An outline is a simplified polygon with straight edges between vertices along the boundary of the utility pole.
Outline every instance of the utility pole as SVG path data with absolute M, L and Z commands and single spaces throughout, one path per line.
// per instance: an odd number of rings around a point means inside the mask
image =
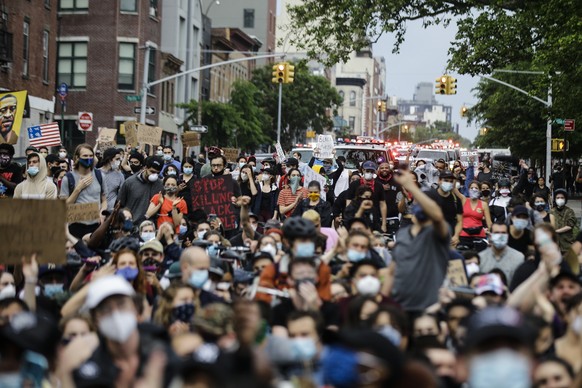
M 281 138 L 280 140 L 281 130 L 281 124 L 282 104 L 282 84 L 284 83 L 279 83 L 278 105 L 278 109 L 277 130 L 277 143 L 281 144 Z
M 147 100 L 149 85 L 148 81 L 149 75 L 149 71 L 150 51 L 155 45 L 150 41 L 146 41 L 145 46 L 143 77 L 141 100 L 140 123 L 145 124 L 146 116 Z

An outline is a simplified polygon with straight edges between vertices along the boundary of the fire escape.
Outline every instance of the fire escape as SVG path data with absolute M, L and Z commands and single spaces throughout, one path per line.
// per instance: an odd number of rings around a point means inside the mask
M 4 4 L 4 1 L 0 1 L 0 68 L 5 70 L 9 68 L 13 60 L 13 34 L 9 32 L 8 27 L 8 13 Z

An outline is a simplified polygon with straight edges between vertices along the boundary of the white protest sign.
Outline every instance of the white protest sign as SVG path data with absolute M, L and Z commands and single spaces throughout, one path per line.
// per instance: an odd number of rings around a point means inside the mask
M 279 160 L 280 163 L 285 161 L 286 160 L 286 156 L 284 152 L 280 143 L 276 143 L 275 146 L 276 150 Z
M 344 170 L 337 180 L 335 184 L 335 188 L 334 193 L 336 197 L 337 197 L 344 191 L 348 189 L 349 185 L 349 174 L 348 170 Z
M 316 172 L 311 168 L 307 168 L 305 169 L 304 178 L 304 188 L 308 188 L 309 183 L 314 180 L 319 182 L 321 186 L 322 190 L 323 190 L 324 185 L 327 183 L 326 178 L 322 176 Z
M 330 135 L 318 135 L 317 140 L 317 146 L 319 153 L 319 158 L 324 159 L 329 158 L 333 158 L 333 152 L 334 146 L 333 137 Z
M 478 167 L 479 161 L 479 155 L 477 151 L 461 151 L 460 154 L 460 161 L 463 167 L 466 168 L 469 166 L 469 159 L 472 158 L 473 160 L 473 165 L 474 167 Z

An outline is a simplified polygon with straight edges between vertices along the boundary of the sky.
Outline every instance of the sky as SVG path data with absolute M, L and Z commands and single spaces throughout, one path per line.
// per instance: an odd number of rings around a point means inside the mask
M 436 79 L 445 72 L 448 58 L 447 53 L 457 29 L 456 25 L 452 23 L 446 28 L 442 26 L 432 26 L 427 29 L 422 28 L 422 20 L 408 23 L 406 36 L 398 54 L 392 54 L 394 40 L 393 35 L 384 34 L 373 47 L 374 56 L 383 56 L 386 60 L 386 95 L 408 100 L 412 99 L 416 85 L 421 82 L 430 82 L 434 84 Z M 452 125 L 459 124 L 459 132 L 461 136 L 473 140 L 477 136 L 478 128 L 474 122 L 470 127 L 465 119 L 460 117 L 460 110 L 463 105 L 469 107 L 476 104 L 477 100 L 473 95 L 472 89 L 476 86 L 479 81 L 478 77 L 471 77 L 450 72 L 457 80 L 457 95 L 435 96 L 438 103 L 453 106 Z

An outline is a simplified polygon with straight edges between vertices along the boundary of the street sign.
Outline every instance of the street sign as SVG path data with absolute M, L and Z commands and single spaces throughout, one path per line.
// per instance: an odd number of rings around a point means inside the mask
M 151 115 L 155 114 L 156 111 L 154 107 L 150 106 L 147 106 L 145 111 L 146 115 Z M 141 112 L 141 107 L 134 107 L 134 113 L 136 114 L 140 114 Z
M 126 101 L 129 102 L 140 102 L 141 100 L 141 95 L 126 95 L 125 98 Z
M 553 123 L 557 125 L 564 125 L 564 121 L 566 120 L 560 118 L 556 118 Z
M 574 131 L 575 129 L 575 120 L 573 119 L 566 119 L 564 122 L 564 131 Z
M 93 123 L 93 113 L 89 112 L 79 112 L 78 115 L 78 129 L 85 132 L 92 131 Z
M 208 127 L 206 126 L 192 126 L 190 127 L 190 131 L 191 131 L 199 133 L 207 133 L 208 131 Z

